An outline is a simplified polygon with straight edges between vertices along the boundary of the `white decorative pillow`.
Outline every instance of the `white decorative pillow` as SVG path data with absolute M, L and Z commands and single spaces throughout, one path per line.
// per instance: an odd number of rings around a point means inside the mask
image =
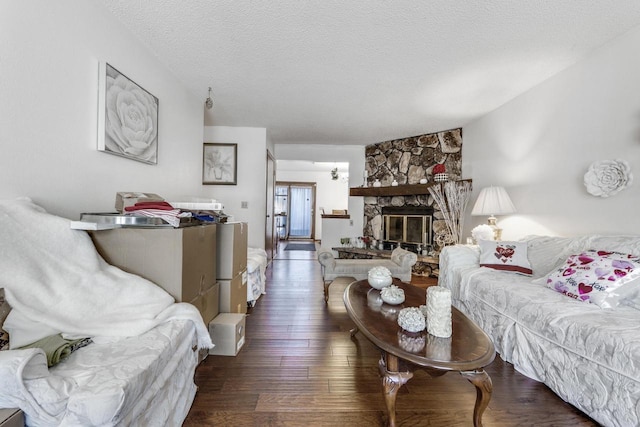
M 571 246 L 576 246 L 574 243 L 577 239 L 563 237 L 549 236 L 527 236 L 522 240 L 526 240 L 528 244 L 528 250 L 527 255 L 533 271 L 533 277 L 539 278 L 547 275 L 553 270 L 557 269 L 567 258 L 570 254 L 580 252 L 588 247 L 580 247 L 576 248 Z
M 480 266 L 498 270 L 514 272 L 525 275 L 532 275 L 532 270 L 527 255 L 527 242 L 505 241 L 479 240 L 480 252 Z
M 625 298 L 634 294 L 640 281 L 634 279 L 640 278 L 640 257 L 634 255 L 611 251 L 603 251 L 589 250 L 581 253 L 572 255 L 557 269 L 548 274 L 545 278 L 539 279 L 533 282 L 543 284 L 547 287 L 577 300 L 593 303 L 603 308 L 611 308 L 616 306 Z

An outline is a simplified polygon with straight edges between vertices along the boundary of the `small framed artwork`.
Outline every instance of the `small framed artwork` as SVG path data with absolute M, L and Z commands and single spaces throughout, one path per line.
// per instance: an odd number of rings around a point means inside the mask
M 206 185 L 237 185 L 237 144 L 225 143 L 203 143 L 203 176 L 202 183 Z
M 157 164 L 158 148 L 158 118 L 159 100 L 154 96 L 106 62 L 101 61 L 99 65 L 98 128 L 98 150 L 149 164 Z

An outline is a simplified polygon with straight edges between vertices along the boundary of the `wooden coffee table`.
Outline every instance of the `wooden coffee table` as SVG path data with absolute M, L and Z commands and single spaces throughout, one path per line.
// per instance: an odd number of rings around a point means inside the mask
M 495 357 L 495 350 L 492 342 L 485 332 L 458 310 L 452 307 L 452 336 L 448 338 L 438 338 L 424 331 L 420 333 L 407 333 L 400 328 L 397 322 L 397 315 L 400 309 L 407 307 L 418 307 L 426 303 L 426 291 L 395 279 L 393 284 L 403 289 L 405 293 L 405 302 L 395 307 L 381 302 L 378 290 L 371 288 L 366 280 L 351 283 L 344 292 L 344 302 L 348 313 L 357 327 L 352 332 L 352 336 L 359 330 L 375 345 L 381 350 L 382 354 L 379 364 L 385 401 L 389 416 L 389 426 L 396 426 L 395 403 L 398 389 L 412 378 L 414 369 L 422 369 L 432 378 L 442 375 L 449 371 L 457 371 L 475 386 L 477 393 L 473 417 L 474 426 L 482 426 L 482 415 L 490 400 L 492 391 L 492 381 L 483 368 L 491 363 Z

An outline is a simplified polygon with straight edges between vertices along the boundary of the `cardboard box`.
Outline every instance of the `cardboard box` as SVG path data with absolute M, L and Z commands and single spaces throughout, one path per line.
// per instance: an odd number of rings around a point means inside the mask
M 212 288 L 216 282 L 216 224 L 178 228 L 121 228 L 110 230 L 90 231 L 95 247 L 107 262 L 129 272 L 143 277 L 159 285 L 175 298 L 177 302 L 190 302 Z
M 219 295 L 220 285 L 216 282 L 213 287 L 191 301 L 191 304 L 195 306 L 202 315 L 204 323 L 207 324 L 217 316 L 219 312 Z
M 164 198 L 156 194 L 152 193 L 130 192 L 117 192 L 116 195 L 115 207 L 118 212 L 123 213 L 125 208 L 129 206 L 132 206 L 139 202 L 157 202 L 164 201 Z
M 8 409 L 0 408 L 0 427 L 24 427 L 25 425 L 24 413 L 19 409 Z
M 236 356 L 244 344 L 245 340 L 245 315 L 236 313 L 221 313 L 209 323 L 209 332 L 215 347 L 209 350 L 210 355 Z
M 248 224 L 243 222 L 228 222 L 218 224 L 217 245 L 218 245 L 217 256 L 217 279 L 227 280 L 231 280 L 247 268 Z
M 247 313 L 247 274 L 245 270 L 231 280 L 219 280 L 220 288 L 220 302 L 219 309 L 220 313 Z

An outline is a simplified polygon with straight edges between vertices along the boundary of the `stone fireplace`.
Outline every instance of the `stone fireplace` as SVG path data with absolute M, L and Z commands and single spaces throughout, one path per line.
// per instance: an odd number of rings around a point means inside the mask
M 413 184 L 419 184 L 421 179 L 425 179 L 430 183 L 434 182 L 432 170 L 435 165 L 444 164 L 450 181 L 461 179 L 462 129 L 454 129 L 441 132 L 383 142 L 367 146 L 365 150 L 365 159 L 369 188 L 376 179 L 381 182 L 382 187 L 390 187 L 394 179 L 401 187 L 411 189 Z M 399 227 L 410 226 L 409 234 L 403 234 L 404 244 L 408 249 L 417 250 L 417 245 L 433 245 L 437 253 L 441 249 L 433 244 L 435 233 L 445 232 L 447 228 L 441 212 L 431 196 L 423 191 L 416 191 L 413 195 L 410 191 L 403 194 L 384 192 L 379 195 L 368 195 L 364 197 L 364 224 L 363 235 L 382 242 L 389 248 L 393 243 L 398 241 Z M 431 218 L 429 226 L 425 225 L 424 219 L 412 219 L 408 221 L 397 219 L 388 219 L 399 216 L 410 216 L 414 214 L 396 214 L 396 212 L 423 212 L 418 216 Z M 429 233 L 420 239 L 413 227 L 419 230 L 422 225 L 422 233 Z M 389 234 L 389 220 L 393 226 L 394 234 Z

